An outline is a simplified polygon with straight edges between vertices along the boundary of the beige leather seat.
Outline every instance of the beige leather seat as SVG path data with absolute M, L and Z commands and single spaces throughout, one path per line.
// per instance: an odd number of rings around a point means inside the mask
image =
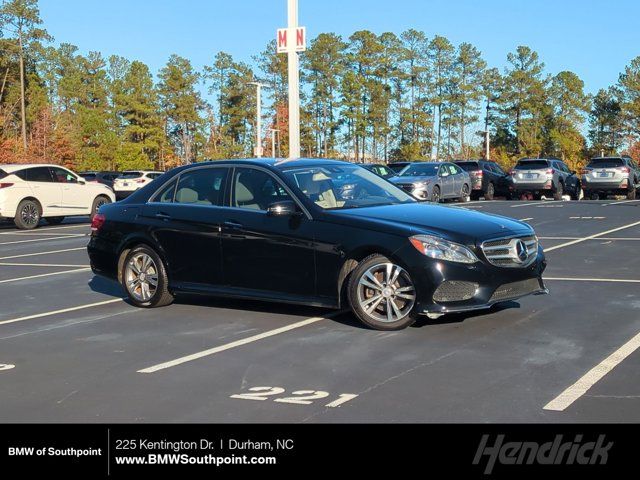
M 314 203 L 323 208 L 337 208 L 339 205 L 334 192 L 331 179 L 325 173 L 316 173 L 312 175 L 312 180 L 307 184 L 305 192 Z
M 260 206 L 256 201 L 253 194 L 251 192 L 242 182 L 236 181 L 235 190 L 235 205 L 233 206 L 244 208 L 257 210 L 261 210 Z

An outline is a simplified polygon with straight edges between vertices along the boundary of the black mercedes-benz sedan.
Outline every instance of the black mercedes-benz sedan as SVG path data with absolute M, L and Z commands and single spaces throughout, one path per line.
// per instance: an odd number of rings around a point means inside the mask
M 169 304 L 180 293 L 215 295 L 335 308 L 349 307 L 364 324 L 380 330 L 397 330 L 411 325 L 420 314 L 435 318 L 446 313 L 482 309 L 531 294 L 547 293 L 541 277 L 547 261 L 531 226 L 512 219 L 459 208 L 420 203 L 390 182 L 360 166 L 340 161 L 303 159 L 290 161 L 263 159 L 206 162 L 173 169 L 121 202 L 103 206 L 93 220 L 88 251 L 93 271 L 119 280 L 133 304 L 142 307 L 156 307 Z M 334 184 L 347 175 L 354 185 L 347 198 L 341 197 Z

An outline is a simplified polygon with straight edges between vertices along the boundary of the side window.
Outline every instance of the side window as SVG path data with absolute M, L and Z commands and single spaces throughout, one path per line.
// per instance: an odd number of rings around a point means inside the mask
M 276 202 L 292 199 L 282 185 L 269 174 L 260 170 L 249 168 L 236 168 L 234 176 L 232 194 L 232 206 L 235 207 L 256 210 L 266 211 L 269 205 Z
M 450 173 L 446 165 L 441 165 L 439 168 L 439 175 L 442 176 L 449 176 Z
M 28 176 L 27 174 L 28 170 L 26 168 L 25 170 L 21 170 L 13 173 L 15 175 L 26 182 L 28 180 Z M 3 178 L 3 176 L 0 176 L 0 178 Z M 7 174 L 3 175 L 6 176 L 6 175 Z
M 455 165 L 451 164 L 448 165 L 449 172 L 453 175 L 455 175 L 461 173 L 461 169 Z
M 159 173 L 150 173 L 152 174 L 148 174 L 148 177 L 153 180 L 154 179 L 155 179 L 162 175 Z
M 153 202 L 166 203 L 172 203 L 174 199 L 175 190 L 176 188 L 177 180 L 172 180 L 169 184 L 162 188 L 162 189 L 154 198 Z
M 506 174 L 502 168 L 496 163 L 494 164 L 492 164 L 492 166 L 495 172 L 500 175 L 506 175 Z
M 202 168 L 181 174 L 175 193 L 174 203 L 213 206 L 222 206 L 224 192 L 225 182 L 228 172 L 228 168 Z M 167 202 L 170 193 L 166 193 Z
M 49 167 L 37 167 L 31 168 L 26 170 L 26 177 L 27 181 L 34 182 L 42 182 L 51 183 L 54 181 L 51 174 Z
M 52 167 L 51 169 L 53 176 L 54 180 L 59 183 L 77 183 L 77 179 L 74 175 L 67 171 L 61 168 L 56 167 Z

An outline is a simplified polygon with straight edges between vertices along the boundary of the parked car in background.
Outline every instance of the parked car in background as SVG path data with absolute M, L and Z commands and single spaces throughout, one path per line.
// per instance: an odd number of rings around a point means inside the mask
M 89 171 L 85 172 L 80 172 L 79 175 L 87 182 L 96 183 L 100 183 L 109 187 L 112 188 L 114 181 L 120 174 L 119 172 L 107 171 Z
M 380 164 L 362 164 L 361 166 L 366 169 L 384 178 L 389 178 L 396 175 L 397 172 L 394 172 L 388 165 Z
M 397 174 L 398 173 L 403 170 L 406 166 L 410 165 L 413 162 L 393 162 L 389 164 L 388 165 L 388 166 L 391 170 Z
M 117 199 L 125 198 L 154 180 L 156 178 L 163 174 L 163 172 L 153 171 L 125 171 L 113 181 L 113 189 Z
M 569 195 L 573 200 L 578 200 L 582 189 L 580 178 L 560 159 L 530 159 L 520 159 L 510 173 L 511 183 L 510 188 L 514 197 L 518 198 L 526 193 L 532 194 L 536 200 L 544 196 L 550 196 L 557 200 L 562 200 L 563 195 Z
M 284 161 L 256 159 L 201 163 L 177 168 L 123 201 L 103 207 L 93 221 L 88 251 L 93 272 L 119 280 L 134 305 L 147 308 L 171 304 L 175 295 L 194 293 L 337 308 L 349 308 L 367 326 L 382 330 L 396 330 L 408 327 L 422 314 L 434 319 L 444 314 L 482 309 L 528 295 L 547 293 L 542 277 L 546 264 L 544 253 L 532 228 L 524 222 L 474 211 L 418 203 L 410 195 L 364 168 L 348 163 L 321 159 Z M 339 175 L 352 178 L 361 194 L 354 200 L 339 200 L 332 186 Z
M 585 198 L 598 198 L 602 196 L 620 194 L 625 195 L 629 199 L 635 199 L 640 182 L 640 170 L 637 163 L 629 157 L 622 156 L 620 157 L 601 157 L 593 158 L 582 171 L 582 184 L 584 191 Z
M 471 180 L 469 174 L 453 163 L 449 162 L 412 162 L 401 171 L 397 176 L 388 179 L 418 200 L 438 202 L 448 199 L 457 199 L 464 202 L 470 198 L 471 186 Z
M 454 163 L 464 170 L 470 175 L 471 185 L 471 199 L 476 200 L 483 196 L 487 200 L 493 200 L 496 195 L 501 196 L 510 197 L 510 191 L 509 187 L 511 183 L 509 176 L 496 162 L 485 160 L 469 160 L 463 161 L 461 160 Z
M 98 183 L 89 183 L 71 171 L 58 165 L 34 164 L 18 164 L 14 165 L 0 165 L 0 218 L 13 219 L 16 226 L 20 229 L 35 229 L 43 217 L 49 224 L 58 224 L 68 216 L 93 215 L 101 206 L 115 201 L 115 196 L 112 190 L 106 186 Z

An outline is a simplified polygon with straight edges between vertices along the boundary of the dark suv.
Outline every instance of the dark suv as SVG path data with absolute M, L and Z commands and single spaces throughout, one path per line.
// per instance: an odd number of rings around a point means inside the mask
M 619 194 L 626 195 L 628 199 L 635 199 L 640 177 L 640 171 L 638 166 L 634 160 L 626 156 L 620 157 L 600 157 L 591 159 L 589 163 L 582 171 L 582 183 L 586 198 L 597 198 L 601 195 L 605 196 L 609 194 Z
M 100 183 L 106 185 L 111 188 L 113 188 L 113 184 L 115 179 L 121 174 L 117 172 L 107 171 L 88 171 L 86 172 L 81 172 L 79 175 L 88 182 L 96 183 Z
M 456 161 L 455 163 L 469 174 L 472 183 L 471 190 L 471 199 L 476 200 L 483 196 L 487 200 L 493 200 L 494 196 L 501 196 L 510 197 L 510 192 L 509 187 L 510 183 L 508 174 L 504 172 L 500 166 L 495 162 L 487 160 L 470 160 L 466 161 Z
M 562 160 L 550 158 L 552 159 L 520 159 L 510 173 L 512 193 L 517 197 L 527 193 L 533 194 L 534 198 L 539 199 L 542 195 L 551 196 L 556 200 L 562 200 L 563 195 L 570 195 L 572 199 L 578 200 L 580 196 L 581 182 L 575 171 L 571 170 Z

